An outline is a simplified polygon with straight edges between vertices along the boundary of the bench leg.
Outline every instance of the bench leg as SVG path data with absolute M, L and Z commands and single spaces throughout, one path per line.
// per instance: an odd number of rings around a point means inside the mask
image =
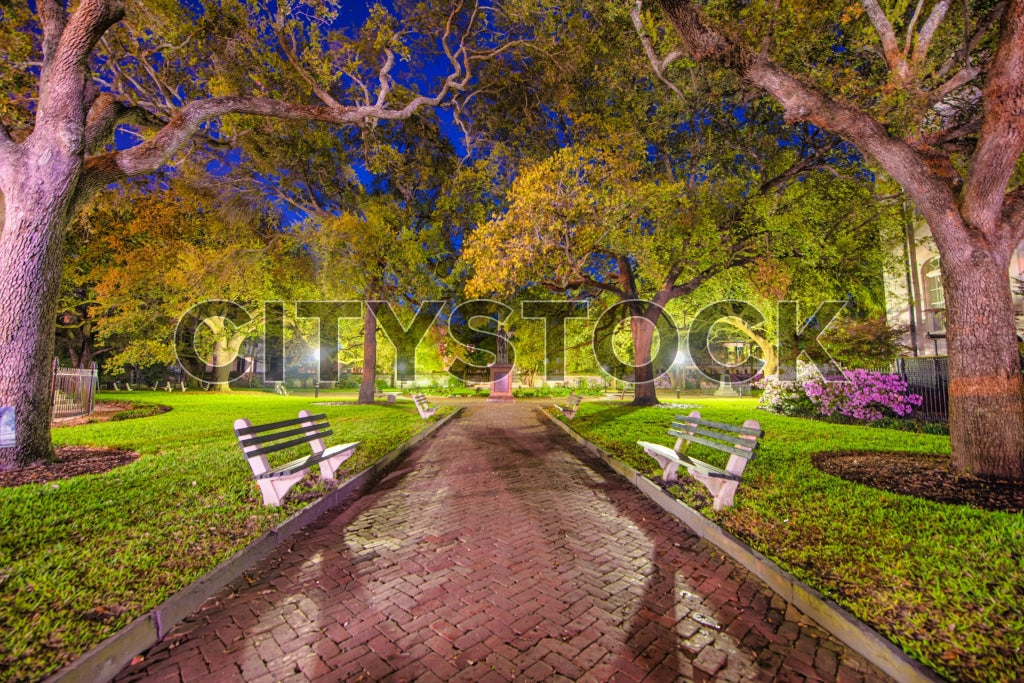
M 654 454 L 651 454 L 663 469 L 663 473 L 662 480 L 666 485 L 678 482 L 678 471 L 679 463 L 667 459 Z
M 336 480 L 335 473 L 340 466 L 350 457 L 354 454 L 356 446 L 353 445 L 351 449 L 347 449 L 320 462 L 320 468 L 321 478 L 325 480 Z
M 301 471 L 290 474 L 277 477 L 262 479 L 258 479 L 257 482 L 261 491 L 265 505 L 274 506 L 280 506 L 283 499 L 290 489 L 304 477 L 306 471 Z
M 733 480 L 729 480 L 716 477 L 711 477 L 691 472 L 692 477 L 701 482 L 709 491 L 713 496 L 713 509 L 717 511 L 733 506 L 734 501 L 734 496 L 738 488 L 738 482 Z

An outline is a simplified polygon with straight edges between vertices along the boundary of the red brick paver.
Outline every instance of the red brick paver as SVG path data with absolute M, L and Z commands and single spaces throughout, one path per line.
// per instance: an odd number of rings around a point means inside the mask
M 121 679 L 278 681 L 325 680 L 436 681 L 577 680 L 594 681 L 885 680 L 882 674 L 806 619 L 763 584 L 694 535 L 535 414 L 535 405 L 476 404 L 415 450 L 372 491 L 287 543 L 245 579 L 218 594 L 147 653 L 143 661 L 121 673 Z

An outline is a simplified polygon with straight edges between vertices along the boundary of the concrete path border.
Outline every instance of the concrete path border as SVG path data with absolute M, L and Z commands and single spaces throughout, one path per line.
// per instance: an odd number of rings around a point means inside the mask
M 458 408 L 398 446 L 375 463 L 320 499 L 307 506 L 271 529 L 207 573 L 177 592 L 148 612 L 136 618 L 124 627 L 47 678 L 44 683 L 93 683 L 109 681 L 138 655 L 157 643 L 179 622 L 200 607 L 204 601 L 241 576 L 243 572 L 268 555 L 280 544 L 337 505 L 344 499 L 374 482 L 411 448 L 435 433 L 463 410 Z
M 586 439 L 545 409 L 539 409 L 541 413 L 592 454 L 601 459 L 664 510 L 686 524 L 695 534 L 711 543 L 764 582 L 784 599 L 838 639 L 896 680 L 907 683 L 944 681 L 935 672 L 910 657 L 892 642 L 858 619 L 835 602 L 804 583 L 768 558 L 670 494 L 635 470 Z

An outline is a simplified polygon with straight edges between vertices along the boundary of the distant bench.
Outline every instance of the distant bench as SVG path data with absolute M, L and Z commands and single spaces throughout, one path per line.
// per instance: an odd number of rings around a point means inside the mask
M 336 469 L 353 454 L 360 441 L 325 448 L 323 439 L 333 434 L 324 414 L 312 415 L 308 410 L 301 410 L 298 418 L 261 425 L 254 425 L 247 419 L 241 418 L 235 421 L 234 430 L 244 454 L 262 493 L 265 505 L 279 506 L 290 488 L 303 478 L 306 471 L 316 464 L 320 465 L 321 478 L 334 481 Z M 310 444 L 313 453 L 272 469 L 266 458 L 267 454 L 306 444 Z
M 568 419 L 572 420 L 577 412 L 582 399 L 581 395 L 571 394 L 568 398 L 565 406 L 555 405 L 554 407 L 561 411 L 564 416 Z
M 645 452 L 656 460 L 663 469 L 663 483 L 670 484 L 678 481 L 677 472 L 680 465 L 685 466 L 691 476 L 702 483 L 714 497 L 714 509 L 719 510 L 731 506 L 743 472 L 749 460 L 753 457 L 763 433 L 757 420 L 747 420 L 741 427 L 702 419 L 698 410 L 686 416 L 677 415 L 667 434 L 677 437 L 674 448 L 643 441 L 638 442 Z M 730 454 L 724 470 L 685 454 L 691 442 Z
M 619 400 L 624 400 L 628 396 L 635 396 L 635 385 L 625 385 L 620 389 L 615 390 L 611 389 L 605 390 L 605 397 L 612 398 L 618 397 Z
M 412 398 L 421 417 L 421 418 L 426 419 L 435 414 L 439 407 L 440 406 L 429 406 L 425 395 L 421 394 L 413 394 Z

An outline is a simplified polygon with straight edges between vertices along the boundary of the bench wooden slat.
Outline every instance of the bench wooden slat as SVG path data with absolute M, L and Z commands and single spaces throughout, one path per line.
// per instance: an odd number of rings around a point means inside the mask
M 712 437 L 721 441 L 735 444 L 743 446 L 747 446 L 757 443 L 755 439 L 749 436 L 726 434 L 703 427 L 699 425 L 673 422 L 669 431 L 676 430 L 684 432 L 692 432 L 700 435 Z
M 329 429 L 329 423 L 323 422 L 282 431 L 262 434 L 240 435 L 238 439 L 246 445 L 255 444 L 260 444 L 285 438 L 296 435 L 307 434 L 312 430 L 322 430 Z M 316 437 L 314 433 L 309 440 L 314 440 Z
M 312 441 L 333 435 L 333 430 L 327 430 L 284 442 L 266 445 L 246 453 L 247 457 L 259 455 L 264 455 L 287 449 L 292 447 L 308 443 Z
M 746 427 L 742 426 L 738 426 L 692 417 L 688 415 L 676 415 L 674 419 L 678 422 L 687 422 L 693 424 L 698 423 L 718 429 L 726 430 L 741 434 L 753 436 L 760 438 L 763 434 L 763 430 Z
M 729 442 L 737 444 L 735 446 L 719 441 L 711 442 L 700 437 L 705 436 L 717 439 L 725 437 L 713 431 L 687 425 L 682 429 L 669 429 L 668 433 L 673 436 L 714 448 L 727 453 L 734 453 L 741 455 L 752 456 L 752 450 L 756 449 L 757 442 L 749 439 L 736 438 L 734 442 L 730 437 Z
M 294 473 L 308 468 L 313 465 L 321 462 L 331 456 L 326 456 L 322 453 L 308 456 L 304 456 L 266 472 L 256 476 L 255 479 L 271 478 Z
M 728 472 L 725 470 L 701 461 L 692 459 L 684 455 L 680 455 L 679 459 L 682 465 L 699 471 L 708 476 L 740 482 L 741 477 Z
M 236 435 L 240 436 L 252 434 L 299 425 L 312 421 L 326 420 L 326 414 L 318 414 L 307 417 L 299 418 L 260 425 L 254 425 L 247 427 L 235 429 Z
M 660 458 L 664 458 L 681 466 L 696 470 L 708 476 L 736 481 L 740 481 L 740 477 L 725 470 L 688 456 L 677 452 L 671 447 L 649 442 L 641 441 L 637 443 L 651 455 L 656 455 Z
M 723 452 L 740 456 L 749 459 L 753 457 L 752 451 L 742 449 L 730 446 L 729 445 L 685 433 L 678 432 L 675 430 L 669 430 L 669 434 L 691 442 L 710 447 Z

